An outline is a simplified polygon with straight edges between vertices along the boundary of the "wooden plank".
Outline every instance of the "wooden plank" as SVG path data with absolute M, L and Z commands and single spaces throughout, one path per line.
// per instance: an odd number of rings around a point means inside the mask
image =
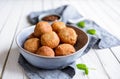
M 95 50 L 96 54 L 101 62 L 101 63 L 105 69 L 108 75 L 109 75 L 109 79 L 120 79 L 120 75 L 119 74 L 120 70 L 119 66 L 120 68 L 120 64 L 114 56 L 109 49 L 103 49 L 99 50 Z
M 105 13 L 108 17 L 109 20 L 110 18 L 110 20 L 115 22 L 116 24 L 120 25 L 120 21 L 119 23 L 120 19 L 118 18 L 120 15 L 120 14 L 116 12 L 117 11 L 112 8 L 114 6 L 114 2 L 112 2 L 113 6 L 111 7 L 108 5 L 103 1 L 99 1 L 98 0 L 97 5 L 101 7 L 102 11 L 103 13 L 104 11 L 104 15 Z M 114 26 L 117 28 L 119 28 L 119 26 Z M 116 5 L 116 4 L 115 3 L 115 5 Z
M 61 4 L 61 6 L 64 5 L 69 5 L 70 3 L 70 1 L 68 0 L 60 0 Z
M 21 13 L 21 9 L 23 9 L 19 6 L 23 4 L 23 2 L 18 2 L 20 1 L 16 2 L 16 4 L 15 4 L 13 9 L 8 20 L 5 25 L 3 30 L 1 31 L 0 38 L 1 38 L 0 45 L 1 43 L 0 48 L 0 52 L 1 50 L 0 55 L 0 59 L 1 57 L 0 63 L 1 67 L 2 71 L 1 69 L 1 74 L 3 74 L 4 67 L 2 67 L 6 65 L 5 64 L 4 62 L 6 62 L 8 55 L 10 50 L 9 49 L 11 45 L 14 34 L 17 27 L 15 26 L 17 26 L 17 22 L 19 19 Z M 16 14 L 15 12 L 16 10 Z
M 59 0 L 53 0 L 52 5 L 53 8 L 56 8 L 60 6 L 61 5 Z
M 52 3 L 52 7 L 55 8 L 65 5 L 70 4 L 69 0 L 53 0 Z
M 53 5 L 51 3 L 53 2 L 49 0 L 42 0 L 44 1 L 43 4 L 43 10 L 47 10 L 52 9 L 51 5 Z
M 86 65 L 90 68 L 94 68 L 97 70 L 90 70 L 89 68 L 89 73 L 88 78 L 91 79 L 109 79 L 109 76 L 104 69 L 104 68 L 101 64 L 101 63 L 96 55 L 94 50 L 92 48 L 87 54 L 82 57 L 82 59 Z
M 35 0 L 34 2 L 33 0 L 33 5 L 32 9 L 34 10 L 31 11 L 35 12 L 38 12 L 42 10 L 42 7 L 43 3 L 42 2 L 44 1 L 40 0 Z
M 0 5 L 0 10 L 2 10 L 5 6 L 5 4 L 9 1 L 7 0 L 1 0 Z
M 116 60 L 117 58 L 120 64 L 120 46 L 116 46 L 118 47 L 112 47 L 111 50 L 116 58 Z
M 0 46 L 0 74 L 1 74 L 3 66 L 4 66 L 4 63 L 6 59 L 10 46 L 12 41 L 12 37 L 14 33 L 15 28 L 14 28 L 16 24 L 15 21 L 16 20 L 17 20 L 19 16 L 16 14 L 18 16 L 15 16 L 14 19 L 10 19 L 14 17 L 10 17 L 11 18 L 7 21 L 6 22 L 5 26 L 4 24 L 4 28 L 0 33 L 0 39 L 1 37 Z M 13 10 L 9 15 L 15 15 Z M 12 9 L 15 10 L 15 7 Z M 18 4 L 17 2 L 16 5 Z M 9 7 L 8 5 L 7 7 Z M 17 6 L 16 8 L 18 8 Z M 11 4 L 10 3 L 10 5 L 11 5 Z M 15 5 L 14 4 L 14 6 L 15 6 Z M 7 10 L 7 9 L 6 8 L 6 10 Z M 18 10 L 18 12 L 19 12 L 19 11 Z M 13 23 L 12 24 L 12 22 L 13 22 Z
M 104 1 L 104 3 L 114 10 L 119 16 L 120 13 L 120 9 L 119 11 L 120 6 L 120 2 L 118 1 L 113 1 L 115 2 L 111 1 Z M 118 18 L 117 17 L 117 19 L 118 19 Z
M 78 0 L 72 1 L 74 0 L 69 0 L 70 4 L 71 5 L 83 16 L 86 18 L 91 18 L 85 13 L 84 9 L 85 10 L 83 6 L 81 5 L 85 2 L 83 1 Z M 80 3 L 82 4 L 79 4 Z
M 18 60 L 19 54 L 15 40 L 15 37 L 14 35 L 13 42 L 10 52 L 7 63 L 6 64 L 5 70 L 3 75 L 3 79 L 9 79 L 9 77 L 12 79 L 23 79 L 24 77 L 24 73 L 22 69 L 18 63 Z M 16 31 L 18 32 L 22 29 L 26 27 L 30 26 L 30 25 L 27 20 L 26 17 L 30 12 L 32 10 L 31 7 L 32 9 L 31 5 L 32 7 L 31 3 L 32 5 L 32 0 L 28 0 L 26 1 L 22 0 L 21 2 L 24 2 L 24 5 L 22 9 L 23 10 L 21 15 L 19 16 L 21 16 L 19 20 L 17 22 L 17 26 L 15 27 L 17 27 Z M 11 70 L 13 71 L 8 71 Z M 15 36 L 16 34 L 17 34 L 16 32 Z M 14 63 L 14 67 L 13 65 Z
M 87 3 L 89 6 L 89 8 L 93 8 L 91 10 L 93 11 L 93 15 L 101 19 L 98 21 L 102 21 L 103 24 L 100 26 L 102 27 L 112 34 L 119 38 L 120 38 L 120 33 L 118 29 L 118 27 L 119 25 L 114 22 L 111 17 L 108 16 L 103 9 L 105 7 L 101 7 L 99 4 L 98 6 L 99 2 L 92 3 L 91 1 L 87 1 L 89 2 Z M 103 18 L 104 18 L 104 19 L 103 20 Z M 113 28 L 113 26 L 114 26 L 114 27 Z M 116 28 L 115 29 L 115 27 L 116 27 Z
M 14 6 L 12 1 L 8 0 L 6 3 L 6 6 L 2 7 L 0 11 L 0 16 L 1 14 L 0 19 L 0 32 L 1 32 L 5 24 L 9 17 L 11 10 L 13 7 Z

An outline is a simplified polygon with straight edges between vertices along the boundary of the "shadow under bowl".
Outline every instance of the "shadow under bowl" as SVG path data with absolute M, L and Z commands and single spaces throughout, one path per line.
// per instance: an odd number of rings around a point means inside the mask
M 24 29 L 17 35 L 16 40 L 16 41 L 19 51 L 28 62 L 34 66 L 39 68 L 48 69 L 59 69 L 57 68 L 61 69 L 69 65 L 74 62 L 75 62 L 75 60 L 82 56 L 83 52 L 86 48 L 88 44 L 89 40 L 89 39 L 86 33 L 81 30 L 78 28 L 74 26 L 67 25 L 67 26 L 72 28 L 76 31 L 77 35 L 78 35 L 76 44 L 74 46 L 76 50 L 76 52 L 72 54 L 65 56 L 60 56 L 52 57 L 42 56 L 32 53 L 28 51 L 23 48 L 23 45 L 25 41 L 32 32 L 33 34 L 35 26 L 29 27 Z

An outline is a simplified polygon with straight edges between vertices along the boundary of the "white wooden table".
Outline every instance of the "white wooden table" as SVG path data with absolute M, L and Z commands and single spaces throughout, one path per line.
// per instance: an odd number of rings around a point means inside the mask
M 81 14 L 85 17 L 93 20 L 106 30 L 120 39 L 120 1 L 118 0 L 0 0 L 0 79 L 27 79 L 27 78 L 22 69 L 19 65 L 17 61 L 18 61 L 19 53 L 16 45 L 15 38 L 18 32 L 24 28 L 27 27 L 31 26 L 30 25 L 27 20 L 26 17 L 30 12 L 36 11 L 40 11 L 58 7 L 59 6 L 66 4 L 70 4 L 74 6 L 80 13 Z M 89 74 L 88 76 L 84 75 L 82 71 L 78 70 L 76 74 L 73 79 L 120 79 L 120 46 L 116 46 L 118 47 L 106 48 L 108 49 L 103 49 L 95 50 L 97 49 L 92 49 L 85 55 L 76 61 L 76 63 L 83 63 L 87 64 L 87 66 L 94 68 L 96 68 L 96 70 L 90 70 Z

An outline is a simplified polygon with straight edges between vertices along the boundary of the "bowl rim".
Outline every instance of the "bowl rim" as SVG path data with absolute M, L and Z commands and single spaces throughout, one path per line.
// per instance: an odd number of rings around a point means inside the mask
M 22 29 L 17 35 L 16 38 L 16 43 L 18 47 L 19 48 L 26 53 L 31 55 L 44 58 L 49 59 L 56 59 L 68 57 L 73 55 L 79 53 L 78 51 L 83 49 L 84 47 L 88 45 L 89 41 L 89 37 L 87 33 L 86 33 L 82 30 L 74 25 L 69 25 L 71 26 L 76 28 L 80 30 L 85 34 L 86 34 L 87 38 L 87 42 L 86 43 L 82 48 L 78 50 L 74 53 L 64 56 L 58 56 L 52 57 L 39 55 L 33 53 L 26 50 L 20 45 L 18 41 L 20 39 L 18 39 L 22 32 L 24 32 L 26 30 L 30 29 L 35 28 L 35 25 Z M 81 56 L 83 53 L 82 51 Z M 68 25 L 70 24 L 66 24 Z
M 60 21 L 62 19 L 62 16 L 56 13 L 45 13 L 38 16 L 38 19 L 40 21 L 45 21 L 41 19 L 46 16 L 49 16 L 49 15 L 55 15 L 59 17 L 59 19 L 57 21 Z M 47 21 L 47 22 L 54 22 L 54 21 Z M 56 21 L 56 20 L 55 20 Z

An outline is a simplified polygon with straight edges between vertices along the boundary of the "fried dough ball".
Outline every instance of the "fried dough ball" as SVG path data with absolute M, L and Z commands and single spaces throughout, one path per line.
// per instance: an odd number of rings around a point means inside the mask
M 52 28 L 48 22 L 42 21 L 40 22 L 38 22 L 34 30 L 34 35 L 38 37 L 39 37 L 43 34 L 45 33 L 52 32 Z
M 53 31 L 58 32 L 60 31 L 58 30 L 65 28 L 66 26 L 64 22 L 56 21 L 51 25 L 53 29 Z
M 54 57 L 55 55 L 55 54 L 52 48 L 51 48 L 47 46 L 43 46 L 39 48 L 36 54 L 45 56 Z
M 33 34 L 35 33 L 31 33 L 28 37 L 28 39 L 32 38 L 36 38 L 37 37 Z
M 58 34 L 60 38 L 61 42 L 66 43 L 73 45 L 76 43 L 77 39 L 77 35 L 74 29 L 66 27 L 66 28 L 61 29 Z
M 24 49 L 25 49 L 30 52 L 35 53 L 36 53 L 36 52 L 38 49 L 40 45 L 40 40 L 37 38 L 31 38 L 27 40 L 26 40 L 24 44 Z
M 58 36 L 55 32 L 48 32 L 50 33 L 46 33 L 41 36 L 41 45 L 51 47 L 49 48 L 53 48 L 57 47 L 60 41 L 60 40 Z
M 60 44 L 55 50 L 55 55 L 58 56 L 65 56 L 71 54 L 75 52 L 75 48 L 70 44 Z

